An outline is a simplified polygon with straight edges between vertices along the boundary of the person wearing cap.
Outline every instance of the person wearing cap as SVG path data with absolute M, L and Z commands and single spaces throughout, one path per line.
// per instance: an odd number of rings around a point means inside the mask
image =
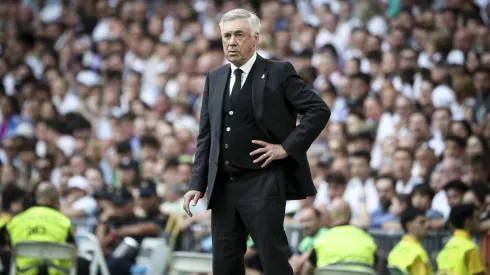
M 118 187 L 123 188 L 132 189 L 136 187 L 140 181 L 140 170 L 139 163 L 136 161 L 130 158 L 123 158 L 119 165 L 121 172 L 119 176 L 120 177 L 119 182 L 120 186 Z
M 160 213 L 159 208 L 160 199 L 157 194 L 156 185 L 153 181 L 145 180 L 138 187 L 138 196 L 136 203 L 142 211 L 136 216 L 133 212 L 133 199 L 129 193 L 124 191 L 116 190 L 112 203 L 114 212 L 110 217 L 105 213 L 101 214 L 101 218 L 109 227 L 108 236 L 101 236 L 103 228 L 98 228 L 98 236 L 104 238 L 113 244 L 116 248 L 120 241 L 126 237 L 130 237 L 140 242 L 147 237 L 157 237 L 163 229 L 166 223 L 166 217 Z M 130 268 L 135 259 L 118 259 L 110 256 L 108 263 L 111 274 L 129 275 Z
M 136 218 L 133 212 L 134 204 L 132 194 L 126 189 L 116 189 L 111 195 L 111 201 L 109 205 L 99 217 L 100 221 L 96 229 L 96 235 L 100 242 L 105 254 L 109 255 L 111 251 L 115 248 L 121 239 L 121 237 L 116 234 L 116 230 L 123 226 L 134 223 Z
M 461 75 L 465 73 L 465 66 L 464 68 L 465 62 L 465 55 L 463 51 L 459 50 L 453 50 L 451 51 L 450 51 L 446 59 L 447 66 L 448 64 L 449 66 L 449 74 L 453 77 L 459 75 Z
M 157 192 L 157 186 L 155 182 L 151 180 L 143 180 L 138 187 L 138 196 L 137 203 L 141 211 L 138 216 L 140 222 L 153 222 L 161 228 L 158 229 L 164 228 L 166 221 L 166 217 L 160 212 L 159 208 L 161 200 Z
M 96 203 L 96 213 L 99 214 L 103 213 L 105 211 L 111 207 L 112 192 L 113 192 L 112 188 L 106 185 L 105 184 L 102 188 L 94 192 L 93 197 L 95 199 Z
M 68 192 L 63 204 L 61 212 L 65 215 L 71 218 L 75 218 L 87 216 L 91 216 L 95 215 L 97 207 L 96 201 L 93 197 L 89 195 L 89 187 L 88 182 L 86 178 L 82 176 L 74 176 L 68 181 L 67 192 Z

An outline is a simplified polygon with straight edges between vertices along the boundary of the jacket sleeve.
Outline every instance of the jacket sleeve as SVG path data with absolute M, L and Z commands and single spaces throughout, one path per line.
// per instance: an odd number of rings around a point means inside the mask
M 200 118 L 200 126 L 199 133 L 197 139 L 197 145 L 195 157 L 193 166 L 191 179 L 189 185 L 189 190 L 196 190 L 204 193 L 207 187 L 208 169 L 209 164 L 208 163 L 211 141 L 211 130 L 209 114 L 208 109 L 209 87 L 209 72 L 206 77 L 205 85 L 201 107 Z
M 283 87 L 287 101 L 292 107 L 296 113 L 303 115 L 300 122 L 281 144 L 285 151 L 298 161 L 303 158 L 305 153 L 324 128 L 330 118 L 331 112 L 326 103 L 299 77 L 291 63 L 287 62 L 285 68 L 285 80 L 283 83 Z

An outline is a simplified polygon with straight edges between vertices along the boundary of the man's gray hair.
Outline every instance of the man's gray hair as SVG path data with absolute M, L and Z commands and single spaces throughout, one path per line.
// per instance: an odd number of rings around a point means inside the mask
M 244 9 L 235 9 L 226 13 L 222 16 L 220 21 L 219 24 L 220 28 L 223 29 L 223 23 L 225 22 L 242 19 L 246 19 L 248 20 L 248 24 L 251 30 L 252 34 L 259 33 L 261 25 L 260 20 L 255 13 L 249 11 Z

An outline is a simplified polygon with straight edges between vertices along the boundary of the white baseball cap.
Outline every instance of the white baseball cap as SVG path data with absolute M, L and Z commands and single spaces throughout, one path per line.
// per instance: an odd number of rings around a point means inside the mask
M 85 191 L 88 191 L 88 183 L 86 178 L 82 176 L 77 175 L 70 178 L 67 185 L 68 185 L 68 189 L 75 188 Z
M 460 50 L 452 50 L 448 55 L 446 60 L 448 65 L 456 65 L 463 66 L 465 62 L 465 58 L 464 53 Z

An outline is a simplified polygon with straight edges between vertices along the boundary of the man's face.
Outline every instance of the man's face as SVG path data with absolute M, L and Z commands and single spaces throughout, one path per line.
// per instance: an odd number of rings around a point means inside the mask
M 150 147 L 152 146 L 143 146 L 141 149 L 141 158 L 142 160 L 146 160 L 150 159 L 155 158 L 158 152 L 159 151 L 155 148 Z
M 400 61 L 399 65 L 400 69 L 413 68 L 415 68 L 417 65 L 417 56 L 415 52 L 411 50 L 405 49 L 407 50 L 403 50 L 400 55 Z
M 381 203 L 390 203 L 392 198 L 394 197 L 396 193 L 391 181 L 392 180 L 386 179 L 379 179 L 376 183 L 376 188 L 378 193 L 379 199 Z
M 449 125 L 451 121 L 451 117 L 447 110 L 436 110 L 433 114 L 433 126 L 444 134 L 446 133 L 449 127 Z
M 253 35 L 248 23 L 248 19 L 240 19 L 236 20 L 224 22 L 221 31 L 224 54 L 229 61 L 235 65 L 238 66 L 245 64 L 255 51 L 256 45 L 259 39 L 259 35 L 257 32 Z
M 351 172 L 351 176 L 354 177 L 358 177 L 362 179 L 368 177 L 369 173 L 369 164 L 366 159 L 358 157 L 354 157 L 350 159 Z
M 304 209 L 306 210 L 301 211 L 300 218 L 300 225 L 303 231 L 306 236 L 311 236 L 316 233 L 316 232 L 320 227 L 320 223 L 319 225 L 320 220 L 316 215 L 314 211 L 310 208 Z
M 450 207 L 453 207 L 458 204 L 462 202 L 463 198 L 463 194 L 458 191 L 455 189 L 450 189 L 446 191 L 448 202 L 448 203 Z
M 479 93 L 484 93 L 490 90 L 490 78 L 487 73 L 481 72 L 479 72 L 474 75 L 474 80 L 475 90 Z
M 133 169 L 123 169 L 121 175 L 121 182 L 124 184 L 132 184 L 136 179 L 136 175 L 137 177 L 136 171 Z
M 463 149 L 455 142 L 451 140 L 447 140 L 449 141 L 446 141 L 443 153 L 444 157 L 448 157 L 459 158 L 462 154 L 463 153 Z
M 424 238 L 427 234 L 427 220 L 425 216 L 421 215 L 414 218 L 416 219 L 412 221 L 407 224 L 407 230 L 412 234 L 419 238 Z
M 83 175 L 86 169 L 87 169 L 87 165 L 85 161 L 82 157 L 78 156 L 73 156 L 70 161 L 71 171 L 76 175 Z
M 404 178 L 410 175 L 412 167 L 412 160 L 408 152 L 404 151 L 396 151 L 394 157 L 393 165 L 395 177 L 398 179 Z
M 424 195 L 417 193 L 413 195 L 411 200 L 412 202 L 413 207 L 420 209 L 427 210 L 431 207 L 431 201 L 429 196 L 428 195 Z
M 41 178 L 41 180 L 49 180 L 51 173 L 52 169 L 50 161 L 46 159 L 41 159 L 36 162 L 36 168 Z
M 488 177 L 488 171 L 484 169 L 483 165 L 469 165 L 468 168 L 467 172 L 467 176 L 468 182 L 472 183 L 480 181 L 483 182 L 485 182 Z
M 328 188 L 328 195 L 331 201 L 332 200 L 335 198 L 340 198 L 343 196 L 345 189 L 345 185 L 341 184 L 333 183 L 329 183 Z
M 423 141 L 428 137 L 429 133 L 429 125 L 428 125 L 426 120 L 422 114 L 417 113 L 410 116 L 409 123 L 409 129 L 410 131 L 418 141 Z
M 138 199 L 138 202 L 141 207 L 144 211 L 149 212 L 155 211 L 158 207 L 159 200 L 157 196 L 143 196 Z

